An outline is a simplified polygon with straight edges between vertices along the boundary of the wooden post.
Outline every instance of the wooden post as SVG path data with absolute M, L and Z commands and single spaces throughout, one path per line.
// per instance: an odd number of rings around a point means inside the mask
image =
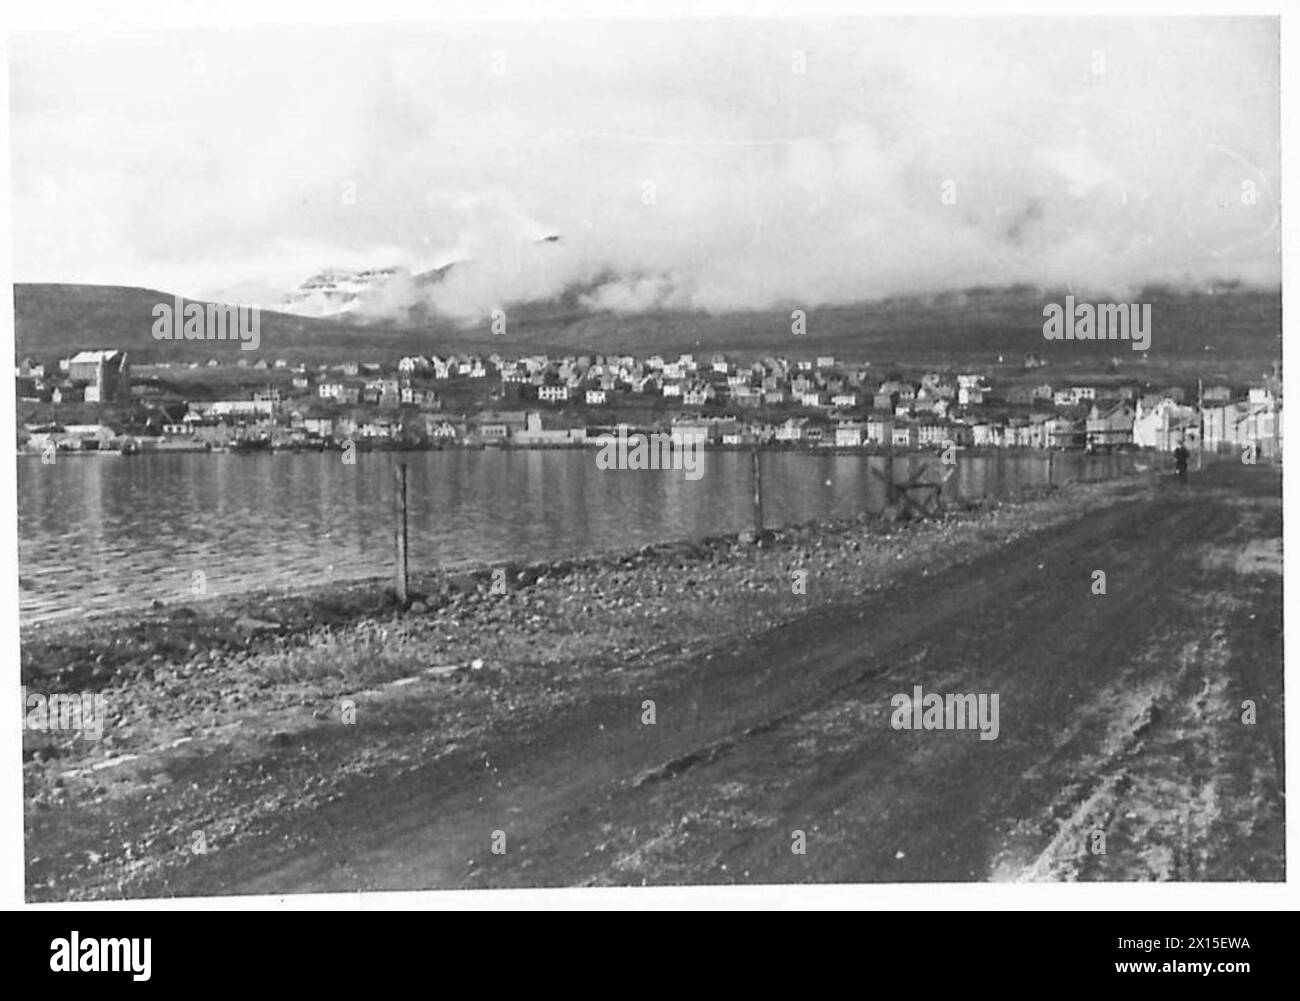
M 886 455 L 885 471 L 886 491 L 885 502 L 887 507 L 891 507 L 895 504 L 896 498 L 894 459 L 894 449 L 891 442 Z
M 396 511 L 395 546 L 396 565 L 395 580 L 395 590 L 399 601 L 404 607 L 408 602 L 408 535 L 407 512 L 407 466 L 405 462 L 399 462 L 394 470 L 395 476 Z
M 1047 474 L 1047 485 L 1049 489 L 1053 486 L 1054 462 L 1054 451 L 1049 449 L 1048 453 Z
M 1278 424 L 1277 398 L 1278 394 L 1270 384 L 1271 443 L 1271 460 L 1273 465 L 1280 465 L 1281 461 L 1280 437 L 1280 430 Z
M 762 502 L 762 486 L 760 456 L 759 448 L 755 446 L 752 452 L 753 509 L 754 521 L 754 530 L 757 537 L 762 535 L 764 520 Z

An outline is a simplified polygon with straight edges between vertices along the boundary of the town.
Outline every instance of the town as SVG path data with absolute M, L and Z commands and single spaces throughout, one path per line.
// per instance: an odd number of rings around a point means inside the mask
M 366 450 L 462 447 L 579 447 L 595 445 L 602 435 L 665 432 L 712 447 L 781 447 L 903 451 L 950 447 L 1107 450 L 1121 449 L 1243 451 L 1262 456 L 1280 455 L 1280 365 L 1251 385 L 1152 385 L 1111 371 L 1092 380 L 1072 378 L 1065 384 L 1045 377 L 1046 362 L 1031 354 L 1021 364 L 968 371 L 883 369 L 826 355 L 798 358 L 769 356 L 746 361 L 723 354 L 636 357 L 628 354 L 531 355 L 517 358 L 469 353 L 316 365 L 266 359 L 132 365 L 125 350 L 84 350 L 48 363 L 24 357 L 17 366 L 20 452 L 129 454 L 176 451 Z

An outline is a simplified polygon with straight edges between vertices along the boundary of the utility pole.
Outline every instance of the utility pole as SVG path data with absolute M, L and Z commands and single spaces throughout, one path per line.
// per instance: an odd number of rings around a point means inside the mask
M 762 500 L 762 486 L 760 452 L 756 444 L 752 451 L 752 472 L 754 528 L 756 541 L 761 537 L 764 522 Z
M 1203 378 L 1198 377 L 1198 402 L 1197 406 L 1199 427 L 1198 440 L 1198 463 L 1196 468 L 1198 472 L 1203 469 L 1204 457 L 1204 432 L 1205 428 L 1203 382 Z
M 398 600 L 404 608 L 408 602 L 408 533 L 407 510 L 407 466 L 405 462 L 399 462 L 394 470 L 395 478 L 395 514 L 396 518 L 395 535 L 395 589 Z

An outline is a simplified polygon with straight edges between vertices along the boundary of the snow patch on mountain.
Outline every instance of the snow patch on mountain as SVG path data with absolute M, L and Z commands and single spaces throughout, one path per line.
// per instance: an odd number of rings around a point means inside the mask
M 329 268 L 312 276 L 284 298 L 278 307 L 281 311 L 302 316 L 321 317 L 352 313 L 358 310 L 365 298 L 383 287 L 404 271 L 397 267 L 381 267 L 357 270 Z

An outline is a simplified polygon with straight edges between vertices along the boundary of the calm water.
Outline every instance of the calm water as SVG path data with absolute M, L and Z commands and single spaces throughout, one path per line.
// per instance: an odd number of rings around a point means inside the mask
M 152 599 L 189 600 L 194 571 L 203 572 L 208 596 L 388 574 L 392 565 L 393 468 L 398 460 L 407 462 L 411 571 L 467 561 L 552 557 L 739 530 L 752 524 L 750 456 L 739 452 L 706 452 L 701 479 L 687 481 L 681 471 L 598 471 L 593 450 L 519 451 L 451 450 L 401 454 L 359 454 L 355 465 L 344 465 L 338 454 L 193 454 L 68 457 L 48 466 L 33 458 L 19 458 L 20 617 L 23 621 L 145 604 Z M 765 520 L 768 525 L 879 510 L 884 504 L 884 483 L 870 471 L 882 461 L 859 455 L 765 453 L 763 459 Z M 947 495 L 993 493 L 996 462 L 986 458 L 965 458 L 944 490 Z M 1046 463 L 1041 457 L 1005 458 L 1003 490 L 1046 482 Z M 922 457 L 936 476 L 940 464 L 932 457 Z M 904 481 L 908 469 L 900 458 L 897 478 Z

